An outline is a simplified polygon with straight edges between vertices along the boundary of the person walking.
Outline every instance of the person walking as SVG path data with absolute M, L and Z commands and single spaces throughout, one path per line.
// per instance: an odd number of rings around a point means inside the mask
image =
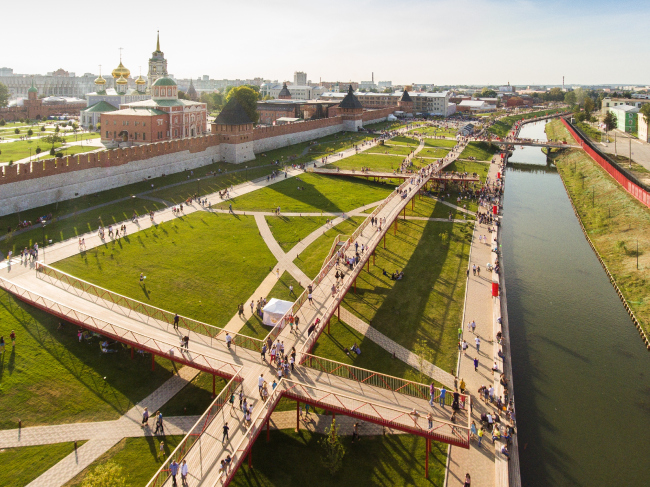
M 466 473 L 464 484 L 464 487 L 471 487 L 471 477 L 469 473 Z
M 183 460 L 180 471 L 181 471 L 181 478 L 183 487 L 187 487 L 188 485 L 187 478 L 188 474 L 188 470 L 187 461 Z
M 477 336 L 475 339 L 476 348 L 477 350 L 477 354 L 481 353 L 480 352 L 480 338 Z
M 443 385 L 440 391 L 440 395 L 439 400 L 441 407 L 445 408 L 445 403 L 446 389 L 444 385 Z
M 12 342 L 12 348 L 15 348 L 16 334 L 14 330 L 12 330 L 10 334 L 10 338 Z
M 458 331 L 458 340 L 460 341 L 462 337 L 462 327 L 463 326 L 459 326 Z M 462 323 L 460 324 L 462 325 Z
M 474 364 L 475 371 L 478 371 L 478 367 L 479 363 L 478 358 L 475 357 L 473 360 Z
M 159 460 L 160 458 L 164 459 L 166 455 L 165 456 L 164 445 L 164 441 L 161 441 L 160 443 L 158 456 Z
M 226 339 L 227 348 L 229 349 L 231 348 L 232 338 L 228 332 L 226 334 L 225 341 Z
M 225 443 L 226 440 L 229 440 L 229 429 L 228 423 L 225 423 L 223 427 L 223 432 L 222 443 Z
M 478 434 L 478 447 L 481 447 L 482 440 L 485 433 L 482 425 L 479 429 Z
M 142 423 L 141 427 L 148 426 L 149 414 L 148 409 L 149 408 L 145 407 L 142 417 Z
M 156 436 L 159 432 L 164 435 L 163 418 L 163 414 L 159 411 L 157 411 L 156 416 L 156 428 L 154 434 Z
M 258 379 L 258 389 L 261 395 L 261 392 L 264 382 L 263 374 L 261 374 Z
M 179 316 L 176 312 L 173 322 L 173 326 L 175 330 L 178 330 L 179 328 Z
M 429 403 L 432 407 L 433 406 L 435 393 L 435 386 L 433 381 L 430 385 L 430 399 Z
M 179 464 L 174 459 L 170 464 L 170 474 L 172 478 L 172 486 L 175 487 L 177 486 L 177 482 L 176 477 L 178 473 L 179 468 Z
M 429 412 L 427 416 L 428 424 L 428 428 L 430 431 L 433 427 L 433 417 L 434 419 L 432 412 Z

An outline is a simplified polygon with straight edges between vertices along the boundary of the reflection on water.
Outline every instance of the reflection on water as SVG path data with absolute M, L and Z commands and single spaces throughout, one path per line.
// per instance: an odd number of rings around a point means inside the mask
M 503 245 L 517 410 L 522 479 L 523 486 L 620 486 L 647 485 L 650 474 L 648 420 L 650 416 L 650 357 L 601 266 L 586 241 L 573 212 L 559 176 L 539 148 L 517 148 L 508 167 L 504 203 Z M 542 122 L 524 126 L 521 137 L 544 138 Z

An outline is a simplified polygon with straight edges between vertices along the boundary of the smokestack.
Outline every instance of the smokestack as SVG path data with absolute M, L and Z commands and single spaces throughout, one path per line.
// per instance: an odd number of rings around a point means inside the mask
M 374 72 L 372 72 L 372 84 L 374 84 Z

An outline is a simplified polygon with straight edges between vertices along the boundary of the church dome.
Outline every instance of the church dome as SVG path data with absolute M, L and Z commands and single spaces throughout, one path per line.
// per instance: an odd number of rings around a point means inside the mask
M 38 93 L 38 89 L 35 87 L 33 78 L 32 77 L 31 86 L 28 90 L 28 93 Z
M 105 85 L 106 83 L 106 81 L 100 74 L 99 77 L 95 79 L 94 83 L 97 85 Z
M 116 80 L 116 84 L 121 85 L 127 85 L 128 83 L 127 79 L 123 76 L 121 76 Z
M 124 66 L 120 60 L 120 63 L 117 68 L 115 68 L 112 72 L 112 76 L 117 79 L 121 76 L 125 77 L 123 78 L 128 78 L 130 75 L 130 71 L 125 67 Z
M 177 86 L 177 83 L 172 79 L 168 77 L 161 77 L 154 82 L 152 86 L 156 87 L 165 86 Z
M 141 75 L 135 80 L 135 84 L 138 85 L 144 85 L 147 83 Z

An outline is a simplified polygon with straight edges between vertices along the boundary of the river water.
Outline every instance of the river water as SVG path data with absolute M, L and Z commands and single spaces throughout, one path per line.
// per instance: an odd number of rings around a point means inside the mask
M 539 148 L 516 148 L 507 170 L 504 203 L 503 238 L 503 258 L 507 293 L 522 480 L 522 486 L 650 486 L 650 356 L 595 255 L 585 239 L 558 174 Z M 521 137 L 544 139 L 544 121 L 523 126 Z

